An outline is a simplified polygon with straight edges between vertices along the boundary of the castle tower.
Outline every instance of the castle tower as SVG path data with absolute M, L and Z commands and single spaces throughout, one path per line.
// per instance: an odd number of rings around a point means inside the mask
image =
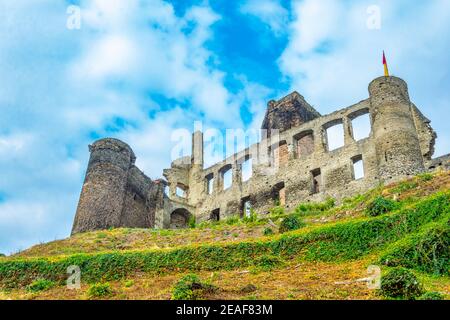
M 273 100 L 269 102 L 265 117 L 263 121 L 262 128 L 263 130 L 267 130 L 267 137 L 271 137 L 271 129 L 277 129 L 280 133 L 294 127 L 296 127 L 304 123 L 308 122 L 321 116 L 299 93 L 294 92 L 278 101 Z
M 371 109 L 373 124 L 373 131 L 377 156 L 379 174 L 380 180 L 387 181 L 395 177 L 414 175 L 424 171 L 424 164 L 418 136 L 412 112 L 412 104 L 409 97 L 408 90 L 406 82 L 399 78 L 391 76 L 383 76 L 372 81 L 369 86 Z
M 115 139 L 102 139 L 89 146 L 89 150 L 91 154 L 87 171 L 78 206 L 72 231 L 72 234 L 89 231 L 103 229 L 107 229 L 111 227 L 119 227 L 121 222 L 121 215 L 124 204 L 124 197 L 127 185 L 128 172 L 134 163 L 136 158 L 132 150 L 127 144 Z

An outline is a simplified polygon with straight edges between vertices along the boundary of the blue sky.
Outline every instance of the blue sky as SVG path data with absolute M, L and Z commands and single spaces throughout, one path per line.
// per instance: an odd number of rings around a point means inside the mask
M 205 127 L 226 128 L 244 128 L 259 127 L 268 101 L 297 89 L 320 113 L 325 114 L 367 98 L 367 87 L 372 78 L 382 75 L 381 50 L 387 51 L 391 72 L 408 82 L 412 99 L 431 121 L 439 136 L 435 155 L 450 153 L 449 105 L 450 99 L 450 36 L 450 2 L 445 0 L 416 1 L 396 0 L 377 1 L 325 0 L 282 1 L 274 0 L 208 1 L 116 0 L 76 1 L 48 0 L 24 1 L 0 0 L 0 252 L 11 253 L 38 243 L 63 238 L 69 235 L 89 155 L 87 145 L 96 139 L 108 136 L 119 138 L 130 144 L 138 156 L 138 164 L 151 178 L 158 178 L 171 161 L 171 134 L 177 127 L 192 130 L 194 121 L 201 120 Z M 73 4 L 82 8 L 81 28 L 77 31 L 66 28 L 68 6 Z M 368 8 L 377 5 L 381 14 L 381 28 L 368 28 L 367 22 L 373 15 Z

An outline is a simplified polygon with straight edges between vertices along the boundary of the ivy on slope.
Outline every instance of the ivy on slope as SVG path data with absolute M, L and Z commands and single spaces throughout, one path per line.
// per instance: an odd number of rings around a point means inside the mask
M 448 216 L 438 222 L 432 223 L 428 225 L 420 232 L 409 236 L 389 246 L 386 251 L 380 258 L 380 263 L 388 266 L 395 267 L 400 266 L 413 269 L 427 273 L 437 275 L 450 275 L 450 218 Z
M 337 223 L 333 225 L 321 227 L 308 233 L 297 231 L 257 241 L 196 246 L 189 246 L 167 250 L 132 251 L 95 254 L 80 254 L 53 260 L 48 259 L 8 260 L 0 262 L 0 288 L 13 288 L 26 286 L 39 278 L 50 280 L 62 284 L 67 278 L 66 268 L 73 265 L 79 266 L 82 272 L 81 277 L 83 282 L 92 283 L 104 280 L 118 280 L 126 277 L 135 272 L 158 272 L 192 270 L 227 270 L 251 266 L 256 264 L 262 256 L 273 255 L 288 259 L 298 256 L 309 260 L 324 261 L 341 261 L 355 259 L 419 231 L 421 227 L 449 216 L 450 208 L 450 191 L 430 196 L 412 206 L 374 218 L 365 218 L 357 221 Z

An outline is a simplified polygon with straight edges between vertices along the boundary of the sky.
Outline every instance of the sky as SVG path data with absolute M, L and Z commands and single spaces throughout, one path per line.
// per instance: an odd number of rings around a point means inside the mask
M 244 0 L 236 1 L 90 0 L 69 1 L 59 0 L 0 0 L 0 253 L 10 254 L 37 244 L 67 237 L 70 232 L 89 157 L 88 144 L 103 137 L 119 138 L 131 145 L 137 156 L 137 165 L 152 178 L 160 178 L 163 169 L 170 166 L 174 146 L 173 133 L 180 129 L 193 131 L 195 121 L 201 121 L 204 128 L 259 128 L 269 100 L 278 99 L 295 90 L 321 113 L 326 114 L 368 98 L 367 87 L 371 80 L 382 75 L 381 52 L 386 51 L 391 73 L 408 81 L 411 99 L 431 121 L 438 134 L 435 156 L 450 153 L 449 105 L 450 101 L 450 1 L 370 0 Z

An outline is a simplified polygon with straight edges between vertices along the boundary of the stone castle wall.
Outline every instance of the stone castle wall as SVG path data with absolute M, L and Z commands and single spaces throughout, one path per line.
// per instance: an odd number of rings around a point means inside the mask
M 124 143 L 111 139 L 100 140 L 91 147 L 91 157 L 74 225 L 73 233 L 110 227 L 173 228 L 185 227 L 193 216 L 199 221 L 223 219 L 230 216 L 247 214 L 250 207 L 259 214 L 267 214 L 276 204 L 285 207 L 287 211 L 292 210 L 300 203 L 311 201 L 322 201 L 329 197 L 339 200 L 364 192 L 380 183 L 419 173 L 432 168 L 448 166 L 449 158 L 442 158 L 439 162 L 432 159 L 436 135 L 430 124 L 415 105 L 410 102 L 406 83 L 397 77 L 380 77 L 369 85 L 369 98 L 347 108 L 322 116 L 307 103 L 302 96 L 295 92 L 279 101 L 270 101 L 262 129 L 279 129 L 279 134 L 268 133 L 266 139 L 208 168 L 203 168 L 203 136 L 201 132 L 193 133 L 193 148 L 192 157 L 175 160 L 169 169 L 163 170 L 166 181 L 158 183 L 152 181 L 134 166 L 135 157 L 131 149 Z M 365 113 L 371 118 L 371 131 L 368 137 L 357 141 L 354 136 L 352 121 Z M 345 145 L 337 150 L 330 150 L 326 130 L 337 124 L 343 124 Z M 243 181 L 242 164 L 247 161 L 252 161 L 252 174 L 250 179 Z M 354 162 L 363 161 L 364 178 L 355 179 Z M 232 173 L 232 186 L 224 190 L 224 174 L 230 169 Z M 176 194 L 177 187 L 185 191 L 183 197 Z M 169 189 L 167 196 L 162 192 L 166 184 Z

